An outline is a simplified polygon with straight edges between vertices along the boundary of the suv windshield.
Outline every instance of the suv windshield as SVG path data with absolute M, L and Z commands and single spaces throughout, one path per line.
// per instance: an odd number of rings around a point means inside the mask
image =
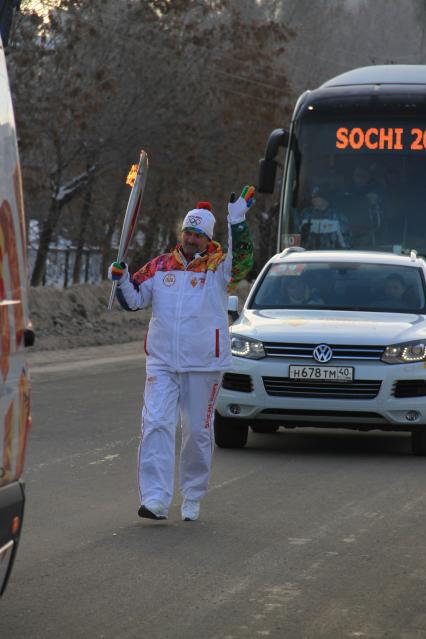
M 424 283 L 421 270 L 415 267 L 349 262 L 336 263 L 322 262 L 309 263 L 292 262 L 273 263 L 258 286 L 249 308 L 256 309 L 272 308 L 277 309 L 314 309 L 359 310 L 383 312 L 425 313 L 425 298 Z

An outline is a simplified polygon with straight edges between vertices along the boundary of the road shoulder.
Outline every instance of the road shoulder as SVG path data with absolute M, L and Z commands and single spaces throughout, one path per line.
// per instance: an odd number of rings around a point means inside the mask
M 74 369 L 78 370 L 102 366 L 115 363 L 136 361 L 145 362 L 144 346 L 142 341 L 136 341 L 120 344 L 114 344 L 59 350 L 29 352 L 27 357 L 31 374 L 38 374 L 60 372 Z

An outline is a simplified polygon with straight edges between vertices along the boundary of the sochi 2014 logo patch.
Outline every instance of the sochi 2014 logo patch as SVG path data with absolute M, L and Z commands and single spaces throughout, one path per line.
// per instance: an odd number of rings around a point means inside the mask
M 165 275 L 163 279 L 163 284 L 168 287 L 170 287 L 174 285 L 176 280 L 176 276 L 174 274 L 170 273 L 169 273 Z
M 199 225 L 202 221 L 202 217 L 193 215 L 188 217 L 188 220 L 190 224 L 195 226 Z

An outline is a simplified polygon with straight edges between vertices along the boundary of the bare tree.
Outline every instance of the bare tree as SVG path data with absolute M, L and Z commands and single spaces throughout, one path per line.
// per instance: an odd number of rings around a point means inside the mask
M 135 257 L 135 264 L 175 240 L 177 219 L 199 199 L 211 199 L 217 212 L 223 211 L 230 191 L 248 181 L 254 181 L 257 161 L 272 122 L 281 122 L 286 111 L 286 79 L 280 67 L 281 54 L 290 35 L 285 26 L 271 18 L 256 0 L 245 0 L 242 13 L 237 2 L 217 0 L 201 3 L 192 0 L 115 2 L 111 0 L 63 0 L 48 12 L 48 22 L 40 11 L 24 10 L 19 26 L 19 32 L 11 52 L 12 72 L 28 210 L 41 221 L 41 237 L 32 282 L 36 286 L 42 282 L 48 247 L 57 232 L 68 233 L 82 251 L 90 227 L 91 242 L 103 247 L 104 269 L 111 252 L 111 238 L 125 208 L 127 194 L 122 184 L 128 168 L 143 146 L 151 158 L 151 170 L 141 219 L 146 243 Z M 79 279 L 79 259 L 74 271 L 74 281 Z M 63 220 L 64 203 L 70 213 Z M 219 222 L 219 234 L 226 226 Z

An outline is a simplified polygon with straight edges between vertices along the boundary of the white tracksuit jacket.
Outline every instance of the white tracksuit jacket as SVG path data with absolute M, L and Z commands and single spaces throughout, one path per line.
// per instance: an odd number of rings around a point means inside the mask
M 253 247 L 247 223 L 243 221 L 230 226 L 228 254 L 223 254 L 219 244 L 211 240 L 205 254 L 186 263 L 178 245 L 172 252 L 163 254 L 150 261 L 131 277 L 127 277 L 117 286 L 117 298 L 125 310 L 138 310 L 152 305 L 152 315 L 145 341 L 147 360 L 147 371 L 158 369 L 176 372 L 207 371 L 224 371 L 231 365 L 230 343 L 227 312 L 227 296 L 228 288 L 243 278 L 253 265 Z

